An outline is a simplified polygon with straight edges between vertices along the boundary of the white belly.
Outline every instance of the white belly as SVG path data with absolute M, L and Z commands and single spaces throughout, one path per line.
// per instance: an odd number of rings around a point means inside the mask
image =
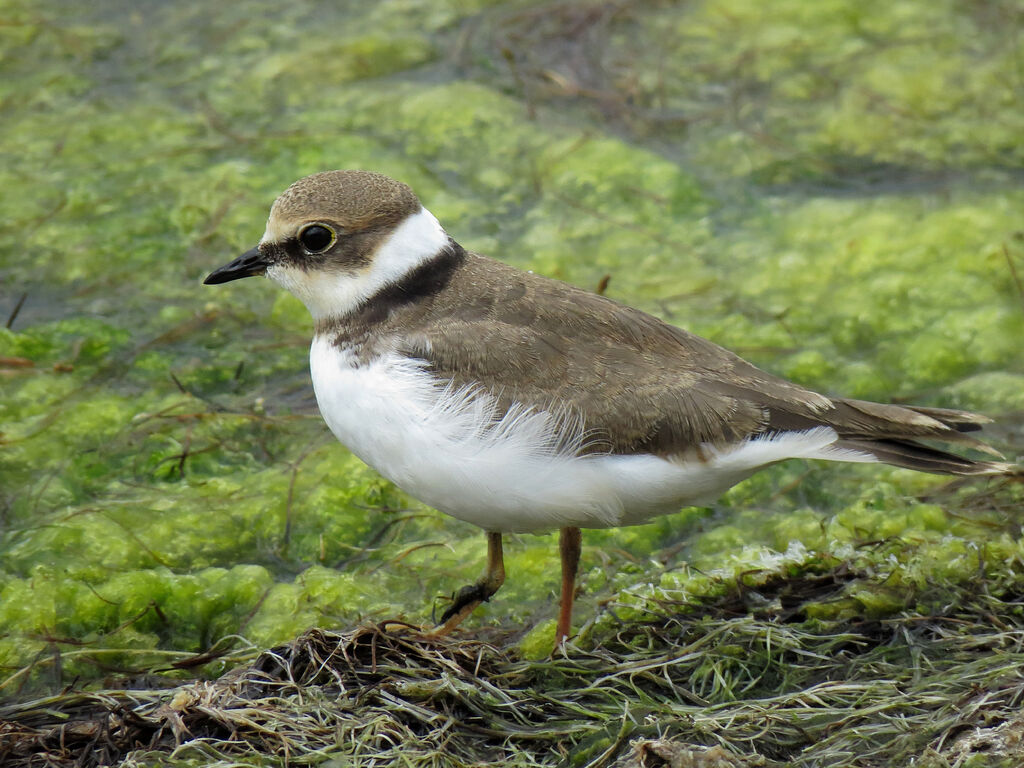
M 336 437 L 361 459 L 412 496 L 441 511 L 494 532 L 528 532 L 567 526 L 595 528 L 634 524 L 711 499 L 765 465 L 790 457 L 852 458 L 828 454 L 827 446 L 837 438 L 829 427 L 745 442 L 725 451 L 707 450 L 707 460 L 668 460 L 649 455 L 576 455 L 582 439 L 551 414 L 523 409 L 496 415 L 493 400 L 485 394 L 454 390 L 438 384 L 422 364 L 392 353 L 360 366 L 352 355 L 334 348 L 326 337 L 316 336 L 311 347 L 311 374 L 321 414 Z

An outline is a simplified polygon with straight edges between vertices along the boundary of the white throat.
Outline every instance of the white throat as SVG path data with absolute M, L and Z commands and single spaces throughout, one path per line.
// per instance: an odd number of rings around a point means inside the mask
M 383 242 L 371 258 L 370 264 L 357 272 L 336 272 L 320 270 L 306 271 L 296 267 L 273 265 L 267 269 L 267 276 L 289 291 L 305 304 L 315 321 L 340 317 L 353 310 L 388 285 L 396 282 L 418 266 L 438 254 L 448 243 L 447 235 L 436 218 L 424 207 L 406 218 Z

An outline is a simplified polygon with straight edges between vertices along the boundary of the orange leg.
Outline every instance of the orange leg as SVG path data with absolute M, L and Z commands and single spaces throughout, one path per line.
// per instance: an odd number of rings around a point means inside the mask
M 442 614 L 441 625 L 435 630 L 436 634 L 447 634 L 456 627 L 478 606 L 496 593 L 505 580 L 501 534 L 488 532 L 488 565 L 484 575 L 476 583 L 463 587 L 455 596 L 451 606 Z
M 575 583 L 581 548 L 581 530 L 576 527 L 565 527 L 560 530 L 560 538 L 559 542 L 562 568 L 562 578 L 560 606 L 556 635 L 556 647 L 561 645 L 570 636 L 572 612 L 575 592 Z

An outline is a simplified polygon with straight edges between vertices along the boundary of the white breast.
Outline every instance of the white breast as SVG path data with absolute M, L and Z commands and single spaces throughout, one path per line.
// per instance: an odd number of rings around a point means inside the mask
M 668 460 L 653 456 L 576 455 L 585 439 L 577 427 L 552 414 L 517 407 L 504 415 L 497 413 L 493 399 L 485 394 L 440 385 L 420 362 L 392 353 L 360 365 L 351 353 L 337 350 L 325 336 L 316 336 L 311 347 L 311 374 L 321 413 L 332 431 L 353 453 L 412 496 L 455 517 L 495 532 L 527 532 L 571 525 L 594 528 L 633 524 L 697 503 L 706 502 L 762 466 L 790 457 L 870 460 L 859 454 L 830 452 L 829 445 L 837 439 L 834 430 L 824 428 L 749 441 L 720 452 L 707 447 L 704 460 Z

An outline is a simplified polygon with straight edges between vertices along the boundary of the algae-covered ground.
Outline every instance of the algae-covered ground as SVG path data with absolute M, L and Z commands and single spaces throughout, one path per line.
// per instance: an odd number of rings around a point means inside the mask
M 710 509 L 691 509 L 639 528 L 585 532 L 576 645 L 550 661 L 557 544 L 551 535 L 506 537 L 507 585 L 466 623 L 461 645 L 354 627 L 394 619 L 422 626 L 484 565 L 483 535 L 406 497 L 333 442 L 316 412 L 305 364 L 311 324 L 302 305 L 264 280 L 207 288 L 201 277 L 257 242 L 272 199 L 298 176 L 330 168 L 372 168 L 408 182 L 463 246 L 607 294 L 713 339 L 772 371 L 831 394 L 979 410 L 995 418 L 989 440 L 1012 459 L 1024 453 L 1024 7 L 1015 0 L 548 2 L 462 0 L 311 3 L 0 0 L 0 594 L 0 759 L 36 764 L 214 765 L 557 764 L 873 766 L 1019 765 L 1024 651 L 1024 489 L 1017 479 L 956 481 L 881 467 L 784 463 L 734 488 Z M 348 633 L 310 636 L 287 652 L 256 658 L 316 626 Z

